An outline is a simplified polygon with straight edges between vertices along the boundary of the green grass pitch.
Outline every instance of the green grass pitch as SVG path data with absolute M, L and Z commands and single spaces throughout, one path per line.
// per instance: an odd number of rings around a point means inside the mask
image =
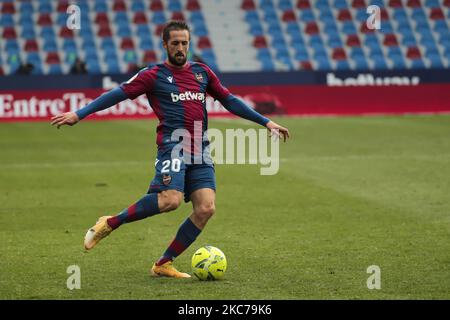
M 175 261 L 178 270 L 190 272 L 190 259 L 195 250 L 208 243 L 225 251 L 229 264 L 224 281 L 202 282 L 195 279 L 156 279 L 149 277 L 149 269 L 171 240 L 180 224 L 192 210 L 190 204 L 183 204 L 179 210 L 123 226 L 88 253 L 83 248 L 83 235 L 100 215 L 115 214 L 141 197 L 146 191 L 154 172 L 155 142 L 155 121 L 87 121 L 57 130 L 46 123 L 1 123 L 0 128 L 0 299 L 450 299 L 450 116 L 367 117 L 274 119 L 290 129 L 292 137 L 288 143 L 280 145 L 281 168 L 276 176 L 261 176 L 258 165 L 216 165 L 218 190 L 216 214 L 194 244 Z M 79 265 L 81 273 L 81 289 L 68 290 L 66 284 L 69 265 Z M 381 289 L 367 289 L 367 267 L 378 265 L 381 271 Z M 222 129 L 234 127 L 251 128 L 253 124 L 239 120 L 210 120 L 210 127 Z

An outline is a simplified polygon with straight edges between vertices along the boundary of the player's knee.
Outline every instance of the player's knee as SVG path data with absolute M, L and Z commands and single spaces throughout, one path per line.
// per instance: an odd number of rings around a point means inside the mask
M 159 208 L 161 212 L 165 212 L 175 210 L 181 205 L 182 199 L 182 193 L 177 191 L 171 191 L 173 190 L 168 191 L 160 192 L 158 202 Z
M 198 217 L 202 220 L 208 221 L 214 214 L 215 212 L 215 207 L 214 203 L 210 203 L 208 204 L 203 204 L 196 208 L 195 212 Z

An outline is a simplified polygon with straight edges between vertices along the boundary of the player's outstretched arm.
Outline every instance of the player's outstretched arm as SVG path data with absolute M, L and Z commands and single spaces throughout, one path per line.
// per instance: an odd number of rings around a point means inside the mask
M 266 127 L 269 131 L 270 136 L 274 135 L 278 137 L 281 135 L 284 141 L 289 137 L 289 133 L 288 129 L 281 126 L 260 114 L 245 103 L 245 102 L 231 94 L 227 98 L 222 100 L 221 102 L 226 109 L 232 113 L 238 116 L 243 118 L 254 122 Z
M 289 132 L 289 131 L 287 128 L 283 127 L 272 121 L 269 121 L 266 125 L 267 129 L 269 130 L 269 134 L 270 136 L 274 136 L 274 135 L 278 137 L 282 136 L 284 143 L 290 137 Z
M 67 125 L 71 126 L 75 124 L 79 121 L 79 117 L 78 116 L 75 112 L 66 112 L 57 115 L 51 118 L 51 125 L 56 125 L 59 130 L 59 127 L 63 125 Z
M 83 108 L 75 112 L 67 112 L 59 114 L 51 118 L 51 125 L 56 125 L 58 129 L 63 125 L 67 125 L 71 126 L 75 124 L 86 117 L 91 114 L 108 108 L 128 98 L 127 94 L 121 89 L 123 88 L 118 87 L 100 96 L 96 99 Z

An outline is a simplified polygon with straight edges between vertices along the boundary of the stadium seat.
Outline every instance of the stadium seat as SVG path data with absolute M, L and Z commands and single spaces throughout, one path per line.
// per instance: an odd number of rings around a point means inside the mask
M 186 10 L 191 11 L 197 11 L 201 10 L 201 7 L 198 1 L 199 0 L 187 0 L 186 6 Z
M 34 39 L 30 39 L 25 42 L 24 49 L 27 52 L 34 51 L 38 51 L 38 44 L 36 40 Z
M 136 24 L 147 24 L 148 22 L 147 18 L 144 12 L 140 11 L 136 11 L 133 18 L 133 23 Z
M 3 27 L 14 27 L 15 25 L 14 19 L 12 14 L 2 14 L 0 17 L 0 26 Z
M 126 11 L 127 9 L 126 4 L 124 0 L 114 0 L 112 9 L 114 10 L 112 11 Z
M 1 11 L 2 15 L 5 14 L 15 14 L 16 12 L 15 6 L 14 2 L 3 2 L 2 4 Z
M 62 69 L 60 64 L 52 64 L 49 66 L 49 70 L 48 73 L 51 74 L 62 74 Z
M 250 36 L 247 50 L 253 50 L 262 70 L 289 69 L 313 70 L 387 68 L 415 68 L 419 67 L 436 68 L 448 66 L 450 55 L 450 31 L 448 23 L 450 16 L 450 0 L 247 0 L 239 0 L 235 9 L 242 11 L 234 16 L 248 26 L 244 29 Z M 86 60 L 91 73 L 136 69 L 139 59 L 154 63 L 165 56 L 161 42 L 153 43 L 160 35 L 165 22 L 169 19 L 186 20 L 190 25 L 193 38 L 192 47 L 211 65 L 220 66 L 222 57 L 218 55 L 210 38 L 211 22 L 204 18 L 210 7 L 202 8 L 203 1 L 195 0 L 76 0 L 81 12 L 81 30 L 71 30 L 66 27 L 67 17 L 66 8 L 74 2 L 67 0 L 13 1 L 5 0 L 0 3 L 0 34 L 2 38 L 3 62 L 9 65 L 3 71 L 11 72 L 10 62 L 16 67 L 15 59 L 31 54 L 34 63 L 41 63 L 36 72 L 50 72 L 46 60 L 53 61 L 50 53 L 57 53 L 59 59 L 65 64 L 72 64 L 75 56 L 80 56 Z M 380 30 L 369 29 L 366 23 L 368 16 L 365 8 L 371 4 L 380 5 L 382 21 Z M 103 60 L 100 67 L 94 65 L 107 56 L 109 61 Z M 61 71 L 58 67 L 52 67 L 52 74 Z
M 60 64 L 60 60 L 59 56 L 57 52 L 49 52 L 47 54 L 45 62 L 48 64 Z
M 160 0 L 151 0 L 149 8 L 152 11 L 160 11 L 164 10 L 164 6 L 162 1 Z
M 310 9 L 311 7 L 309 0 L 297 0 L 296 8 L 302 10 L 306 9 Z
M 15 39 L 9 39 L 11 40 L 6 40 L 6 43 L 4 48 L 6 52 L 8 55 L 15 54 L 20 54 L 20 49 L 18 41 Z
M 17 38 L 17 34 L 14 27 L 4 27 L 3 29 L 2 38 L 6 40 L 9 39 L 15 39 Z

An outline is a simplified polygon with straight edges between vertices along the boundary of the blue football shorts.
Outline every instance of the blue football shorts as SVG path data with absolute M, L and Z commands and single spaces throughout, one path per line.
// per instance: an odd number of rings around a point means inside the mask
M 186 163 L 182 157 L 176 157 L 172 158 L 172 147 L 166 146 L 158 149 L 157 158 L 155 162 L 155 175 L 151 183 L 147 193 L 158 193 L 167 190 L 176 190 L 184 193 L 184 201 L 189 203 L 192 192 L 204 188 L 208 188 L 216 190 L 215 173 L 214 164 L 210 161 L 197 161 L 202 163 L 194 163 L 193 159 L 190 163 Z

